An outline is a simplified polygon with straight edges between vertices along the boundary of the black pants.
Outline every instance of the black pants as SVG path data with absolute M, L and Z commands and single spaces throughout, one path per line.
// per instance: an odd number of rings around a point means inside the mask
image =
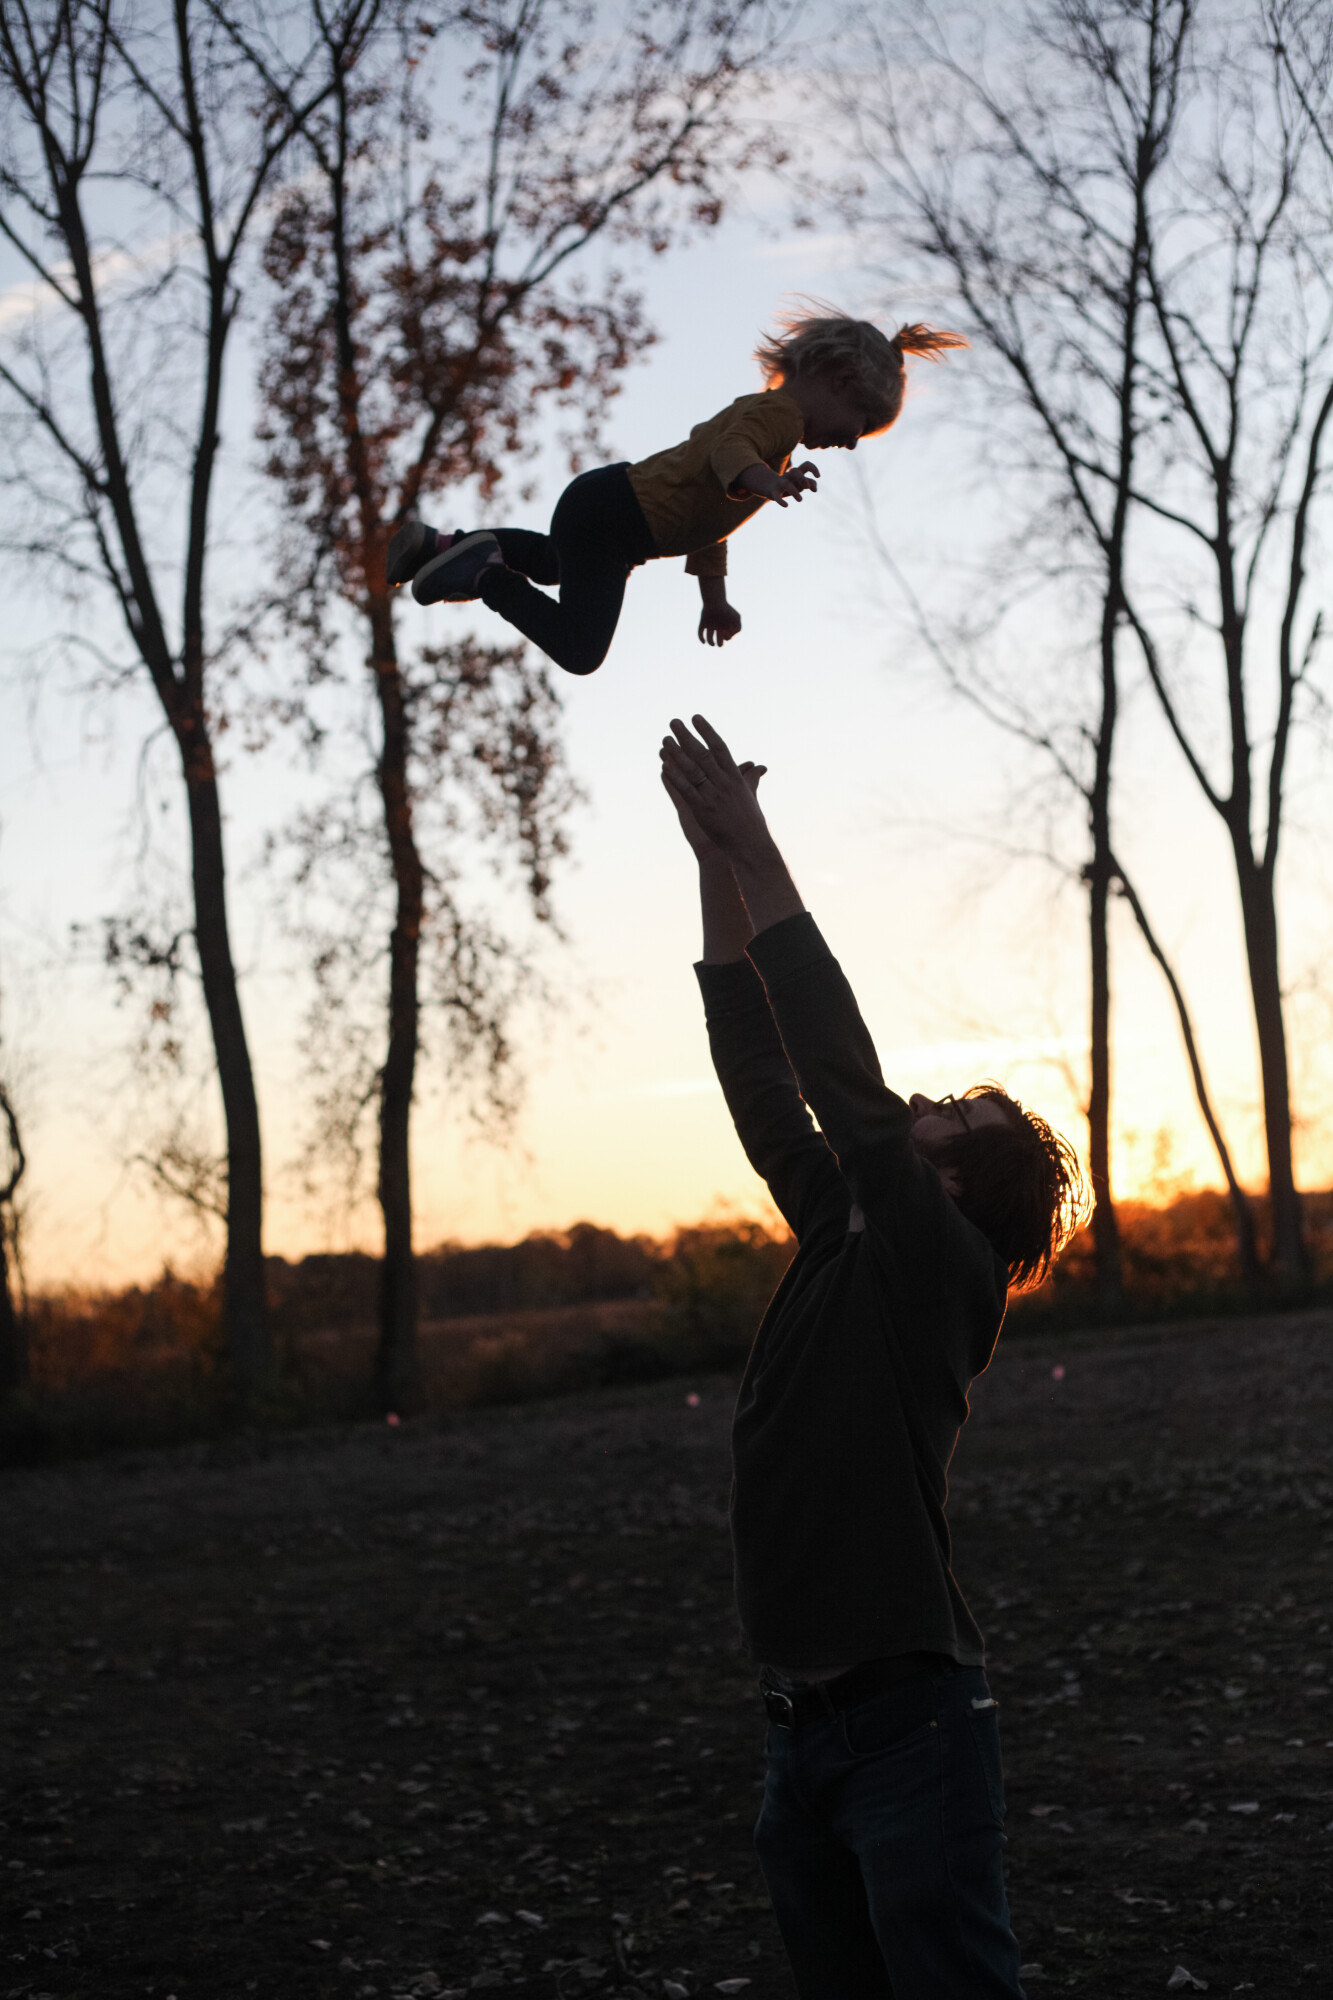
M 580 474 L 566 488 L 555 507 L 548 535 L 507 528 L 494 530 L 506 568 L 484 571 L 479 586 L 482 600 L 532 641 L 564 670 L 581 675 L 592 673 L 605 659 L 617 626 L 629 573 L 657 553 L 628 476 L 626 462 Z M 533 584 L 560 585 L 558 602 L 534 588 Z

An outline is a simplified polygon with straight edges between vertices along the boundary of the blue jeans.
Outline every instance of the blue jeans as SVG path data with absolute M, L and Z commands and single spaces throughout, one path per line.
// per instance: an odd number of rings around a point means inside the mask
M 1011 1932 L 1002 1871 L 1003 1786 L 997 1715 L 981 1668 L 961 1668 L 951 1673 L 924 1672 L 838 1715 L 814 1718 L 790 1730 L 771 1722 L 767 1735 L 765 1794 L 753 1838 L 801 2000 L 1021 2000 L 1019 1945 Z

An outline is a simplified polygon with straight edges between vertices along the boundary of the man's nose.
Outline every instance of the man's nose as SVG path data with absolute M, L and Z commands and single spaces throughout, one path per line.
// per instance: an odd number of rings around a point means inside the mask
M 915 1093 L 909 1099 L 909 1106 L 915 1118 L 920 1118 L 936 1110 L 937 1106 L 932 1100 L 920 1093 Z

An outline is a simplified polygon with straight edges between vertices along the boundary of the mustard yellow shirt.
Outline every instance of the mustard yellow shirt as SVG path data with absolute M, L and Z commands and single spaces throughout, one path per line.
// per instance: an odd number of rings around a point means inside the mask
M 686 555 L 689 574 L 724 577 L 727 571 L 726 538 L 766 503 L 760 496 L 730 490 L 739 473 L 759 461 L 778 473 L 785 472 L 803 435 L 803 414 L 796 401 L 780 389 L 741 396 L 716 416 L 693 427 L 688 440 L 628 467 L 628 476 L 660 556 Z

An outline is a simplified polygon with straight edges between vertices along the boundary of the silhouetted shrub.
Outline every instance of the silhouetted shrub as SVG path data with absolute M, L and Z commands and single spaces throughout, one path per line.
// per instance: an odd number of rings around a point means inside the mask
M 703 1224 L 676 1232 L 659 1264 L 655 1292 L 665 1309 L 667 1325 L 677 1339 L 686 1366 L 722 1368 L 744 1362 L 761 1317 L 793 1255 L 794 1244 L 788 1235 L 777 1235 L 758 1222 L 718 1223 Z

